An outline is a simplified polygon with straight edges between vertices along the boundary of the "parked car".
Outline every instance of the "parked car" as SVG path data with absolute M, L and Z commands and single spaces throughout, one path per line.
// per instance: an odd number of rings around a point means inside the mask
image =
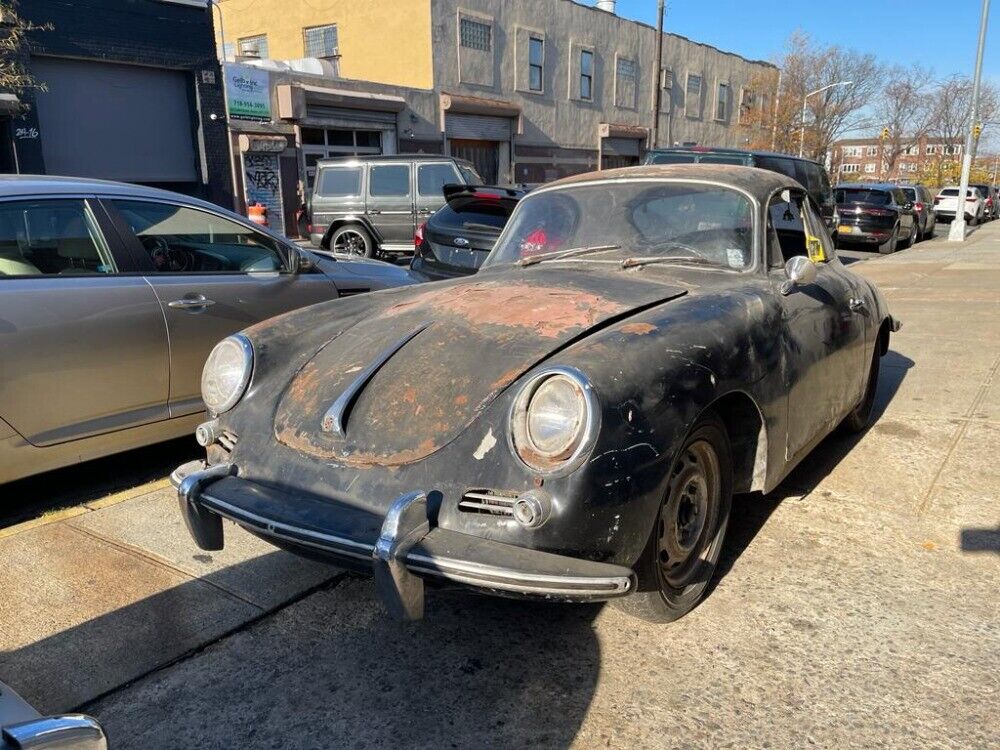
M 936 224 L 936 216 L 933 209 L 934 197 L 930 189 L 922 185 L 898 185 L 899 189 L 905 194 L 908 203 L 912 203 L 915 211 L 917 212 L 918 224 L 917 241 L 933 236 Z
M 940 190 L 934 200 L 934 211 L 938 221 L 950 222 L 955 218 L 959 202 L 960 186 L 949 186 Z M 975 225 L 982 220 L 984 213 L 984 201 L 978 190 L 974 186 L 967 187 L 964 213 L 965 222 Z
M 839 244 L 856 243 L 875 244 L 880 254 L 894 253 L 899 246 L 908 247 L 915 243 L 919 230 L 919 219 L 915 205 L 899 187 L 876 183 L 841 183 L 835 190 L 838 220 L 837 235 Z
M 819 206 L 821 215 L 830 232 L 836 234 L 835 203 L 831 183 L 823 165 L 815 161 L 790 155 L 759 151 L 694 146 L 653 149 L 647 153 L 645 164 L 682 164 L 686 163 L 725 164 L 751 166 L 778 172 L 796 180 L 807 189 Z
M 977 189 L 983 201 L 983 221 L 990 221 L 996 218 L 1000 209 L 998 205 L 996 188 L 988 184 L 977 184 L 969 186 Z
M 0 482 L 190 433 L 203 412 L 198 380 L 207 355 L 220 339 L 257 321 L 317 302 L 416 281 L 407 270 L 376 261 L 321 255 L 302 249 L 235 214 L 208 203 L 166 191 L 111 182 L 51 177 L 2 177 L 0 187 Z
M 412 271 L 432 280 L 469 275 L 477 271 L 493 247 L 517 203 L 527 191 L 494 186 L 456 185 L 446 185 L 443 190 L 446 203 L 417 228 L 414 238 L 414 256 L 410 265 Z
M 308 204 L 308 227 L 312 243 L 317 247 L 371 258 L 380 255 L 408 255 L 412 253 L 414 232 L 420 222 L 444 205 L 443 186 L 454 183 L 481 185 L 483 181 L 470 162 L 440 155 L 379 155 L 325 159 L 318 162 L 315 180 Z
M 898 325 L 875 286 L 841 264 L 812 197 L 789 176 L 746 167 L 682 165 L 618 169 L 575 176 L 539 188 L 522 199 L 482 269 L 474 276 L 312 307 L 248 329 L 216 346 L 202 379 L 212 418 L 199 428 L 208 459 L 183 465 L 173 473 L 186 523 L 200 548 L 222 549 L 224 516 L 280 546 L 374 573 L 377 587 L 394 614 L 417 618 L 423 610 L 424 579 L 496 594 L 568 601 L 616 600 L 637 616 L 663 623 L 689 612 L 706 591 L 723 542 L 733 493 L 771 490 L 833 429 L 863 430 L 870 419 L 881 360 Z
M 71 714 L 43 717 L 7 685 L 0 683 L 0 750 L 107 750 L 107 739 L 99 723 L 91 717 L 79 714 Z

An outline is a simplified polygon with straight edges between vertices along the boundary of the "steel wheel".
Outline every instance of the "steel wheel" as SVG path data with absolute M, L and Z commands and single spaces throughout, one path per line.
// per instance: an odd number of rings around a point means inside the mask
M 333 235 L 330 242 L 330 247 L 334 252 L 365 257 L 374 257 L 374 241 L 366 230 L 362 227 L 354 225 L 349 225 L 340 228 Z
M 670 587 L 679 590 L 699 580 L 703 561 L 708 550 L 710 533 L 716 526 L 720 503 L 721 485 L 719 460 L 712 446 L 703 439 L 691 444 L 678 459 L 669 484 L 669 494 L 662 507 L 659 521 L 657 555 L 662 578 Z

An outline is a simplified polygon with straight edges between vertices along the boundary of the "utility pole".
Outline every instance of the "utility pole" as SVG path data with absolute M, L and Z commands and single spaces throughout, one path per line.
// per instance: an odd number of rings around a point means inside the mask
M 659 128 L 662 92 L 664 83 L 663 77 L 662 58 L 663 29 L 665 6 L 665 0 L 658 0 L 658 16 L 655 70 L 656 74 L 654 79 L 657 83 L 654 98 L 654 106 L 652 136 L 652 149 L 658 148 L 659 143 Z
M 776 148 L 776 140 L 778 124 L 778 117 L 781 91 L 781 87 L 783 71 L 779 69 L 777 84 L 775 91 L 775 98 L 773 114 L 771 141 L 771 151 L 774 152 Z
M 979 103 L 983 59 L 988 20 L 990 0 L 983 0 L 982 5 L 977 52 L 973 84 L 972 105 L 968 130 L 966 134 L 956 215 L 949 230 L 949 241 L 964 242 L 966 233 L 965 207 L 972 161 L 974 129 L 978 127 Z

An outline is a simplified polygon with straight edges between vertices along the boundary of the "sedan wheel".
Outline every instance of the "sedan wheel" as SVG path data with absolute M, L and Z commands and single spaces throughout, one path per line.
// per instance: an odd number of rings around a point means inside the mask
M 335 252 L 366 257 L 374 257 L 374 243 L 369 233 L 363 228 L 359 226 L 349 225 L 336 230 L 330 240 L 330 249 Z
M 714 415 L 701 420 L 688 437 L 674 463 L 667 485 L 667 491 L 645 551 L 636 568 L 639 583 L 636 593 L 615 602 L 621 609 L 644 620 L 661 623 L 674 621 L 693 609 L 702 598 L 713 575 L 721 551 L 730 510 L 732 490 L 732 469 L 729 442 L 724 425 Z

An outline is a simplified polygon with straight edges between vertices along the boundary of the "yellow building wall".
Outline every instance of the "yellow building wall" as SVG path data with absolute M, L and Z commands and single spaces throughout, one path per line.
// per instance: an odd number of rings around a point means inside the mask
M 333 23 L 337 25 L 341 77 L 429 89 L 433 87 L 431 16 L 430 0 L 222 0 L 218 6 L 222 16 L 225 42 L 237 50 L 239 38 L 267 34 L 270 57 L 276 59 L 294 59 L 304 57 L 303 28 Z M 216 20 L 217 39 L 221 42 L 219 24 Z

